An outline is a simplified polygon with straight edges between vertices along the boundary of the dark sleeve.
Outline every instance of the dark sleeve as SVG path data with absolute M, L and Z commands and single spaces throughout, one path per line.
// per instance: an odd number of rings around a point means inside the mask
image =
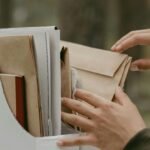
M 150 128 L 148 129 L 149 128 L 145 129 L 136 134 L 128 143 L 125 147 L 124 150 L 150 150 Z

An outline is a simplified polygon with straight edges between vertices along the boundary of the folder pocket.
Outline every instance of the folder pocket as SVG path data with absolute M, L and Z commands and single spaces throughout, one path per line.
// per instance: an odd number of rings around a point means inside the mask
M 13 114 L 17 120 L 24 129 L 27 129 L 26 114 L 26 108 L 25 93 L 25 89 L 24 78 L 23 76 L 8 74 L 0 74 L 0 79 L 2 83 L 3 88 L 5 96 L 7 100 L 8 105 Z
M 132 58 L 125 54 L 121 54 L 104 50 L 89 47 L 81 45 L 68 42 L 62 42 L 62 45 L 68 48 L 69 52 L 70 66 L 76 69 L 78 73 L 79 80 L 81 81 L 82 87 L 84 89 L 97 94 L 103 97 L 107 100 L 112 100 L 115 92 L 116 87 L 119 86 L 123 87 L 130 65 Z

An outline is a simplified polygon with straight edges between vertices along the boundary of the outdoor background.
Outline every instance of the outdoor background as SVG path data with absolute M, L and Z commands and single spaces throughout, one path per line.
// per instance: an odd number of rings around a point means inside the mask
M 124 35 L 130 31 L 139 29 L 150 28 L 150 0 L 0 0 L 0 28 L 9 27 L 34 26 L 53 25 L 58 26 L 61 30 L 61 39 L 83 44 L 94 47 L 106 49 L 110 49 L 114 42 Z M 138 107 L 149 127 L 150 125 L 150 72 L 130 72 L 126 84 L 125 89 L 128 94 L 134 102 Z M 127 52 L 136 59 L 142 57 L 150 57 L 150 47 L 144 47 L 138 46 Z

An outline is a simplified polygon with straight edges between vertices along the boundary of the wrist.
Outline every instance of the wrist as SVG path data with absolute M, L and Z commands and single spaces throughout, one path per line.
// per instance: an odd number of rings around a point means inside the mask
M 132 150 L 132 148 L 135 149 L 135 145 L 136 146 L 141 142 L 143 142 L 143 140 L 141 140 L 143 134 L 144 136 L 145 132 L 146 134 L 148 130 L 150 134 L 150 129 L 149 129 L 145 127 L 146 128 L 142 128 L 139 130 L 134 134 L 132 134 L 134 135 L 130 137 L 127 141 L 124 146 L 124 149 L 122 150 Z

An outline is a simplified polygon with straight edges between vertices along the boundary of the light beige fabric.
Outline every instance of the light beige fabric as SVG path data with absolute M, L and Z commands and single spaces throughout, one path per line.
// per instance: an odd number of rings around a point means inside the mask
M 3 73 L 9 74 L 20 75 L 25 77 L 26 93 L 27 109 L 27 113 L 28 129 L 31 134 L 35 136 L 41 136 L 42 134 L 41 117 L 39 103 L 39 93 L 37 76 L 36 67 L 34 56 L 33 42 L 31 36 L 11 36 L 9 37 L 0 37 L 0 72 Z
M 66 47 L 69 49 L 69 53 L 70 65 L 77 70 L 78 74 L 78 77 L 81 83 L 83 89 L 90 91 L 99 95 L 103 97 L 108 100 L 112 100 L 115 92 L 116 87 L 119 85 L 123 88 L 124 84 L 130 65 L 131 61 L 131 57 L 127 55 L 99 49 L 89 47 L 77 44 L 61 41 L 61 45 Z

